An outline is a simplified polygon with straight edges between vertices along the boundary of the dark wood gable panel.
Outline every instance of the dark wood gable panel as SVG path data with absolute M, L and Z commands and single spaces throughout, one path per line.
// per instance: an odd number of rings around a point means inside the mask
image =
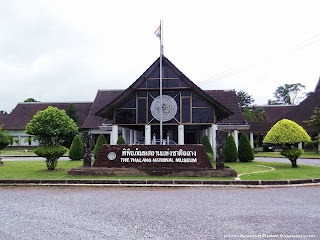
M 207 118 L 207 122 L 213 120 L 213 122 L 227 117 L 233 113 L 233 112 L 214 99 L 202 90 L 190 80 L 167 59 L 168 58 L 163 57 L 164 74 L 163 79 L 164 90 L 171 91 L 180 91 L 182 96 L 187 96 L 182 92 L 188 90 L 196 94 L 196 97 L 204 101 L 203 105 L 207 104 L 213 108 L 212 113 L 215 114 L 216 120 L 214 116 Z M 95 115 L 109 119 L 113 119 L 115 111 L 118 108 L 123 104 L 125 104 L 127 100 L 140 92 L 144 91 L 157 90 L 159 89 L 159 77 L 156 76 L 159 74 L 159 57 L 136 81 L 117 98 L 98 111 Z M 206 113 L 210 110 L 193 109 L 191 101 L 190 103 L 190 119 L 186 116 L 184 117 L 186 122 L 192 123 L 192 114 L 197 114 Z M 180 119 L 177 120 L 182 123 L 184 122 L 181 115 L 183 104 L 180 107 Z M 147 123 L 150 123 L 149 113 L 146 113 Z M 136 124 L 139 118 L 136 113 Z M 200 122 L 204 121 L 204 119 L 196 119 Z M 147 107 L 151 102 L 147 100 Z M 206 106 L 194 106 L 199 108 Z M 185 100 L 186 103 L 189 100 Z M 179 86 L 176 84 L 179 83 Z

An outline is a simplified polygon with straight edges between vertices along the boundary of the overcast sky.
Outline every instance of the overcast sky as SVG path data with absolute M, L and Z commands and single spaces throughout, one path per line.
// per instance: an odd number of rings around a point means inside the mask
M 319 18 L 320 0 L 236 0 L 180 1 L 166 0 L 158 1 L 56 0 L 0 0 L 0 79 L 1 83 L 0 102 L 0 110 L 10 111 L 19 103 L 30 97 L 42 102 L 83 101 L 93 101 L 98 89 L 125 89 L 143 73 L 159 56 L 159 41 L 153 34 L 162 18 L 164 25 L 164 55 L 190 79 L 204 89 L 227 89 L 244 90 L 255 98 L 255 104 L 266 104 L 278 86 L 288 83 L 303 83 L 306 87 L 306 91 L 313 91 L 320 75 L 320 22 Z

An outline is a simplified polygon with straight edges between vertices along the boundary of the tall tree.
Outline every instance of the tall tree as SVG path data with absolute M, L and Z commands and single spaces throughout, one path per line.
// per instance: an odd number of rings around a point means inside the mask
M 320 131 L 320 108 L 316 108 L 314 109 L 314 113 L 310 118 L 310 120 L 306 121 L 308 124 L 308 125 L 312 126 L 314 131 L 317 133 L 319 133 Z
M 242 110 L 246 108 L 252 108 L 252 104 L 254 101 L 254 100 L 251 95 L 250 95 L 244 91 L 241 90 L 236 93 L 238 101 L 239 104 Z
M 302 91 L 306 87 L 300 83 L 295 83 L 297 84 L 286 84 L 282 86 L 279 86 L 275 92 L 274 93 L 274 100 L 270 99 L 268 101 L 268 105 L 296 105 L 305 97 L 305 93 L 304 95 Z
M 246 121 L 249 122 L 261 122 L 268 121 L 268 116 L 264 109 L 263 108 L 259 108 L 251 109 L 247 108 L 243 110 L 243 115 Z
M 33 98 L 29 98 L 23 101 L 26 102 L 40 102 L 38 101 Z
M 76 124 L 81 124 L 81 122 L 79 116 L 78 116 L 76 108 L 75 109 L 74 105 L 75 104 L 69 103 L 67 109 L 65 111 L 68 116 L 72 119 L 73 119 Z

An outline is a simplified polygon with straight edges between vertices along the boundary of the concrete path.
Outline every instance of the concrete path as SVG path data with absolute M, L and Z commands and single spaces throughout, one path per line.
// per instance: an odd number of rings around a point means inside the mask
M 0 158 L 2 158 L 2 161 L 45 161 L 45 158 L 37 157 L 12 157 L 0 156 Z M 61 160 L 64 161 L 68 161 L 68 160 L 70 161 L 69 157 L 63 157 L 59 158 L 60 162 Z

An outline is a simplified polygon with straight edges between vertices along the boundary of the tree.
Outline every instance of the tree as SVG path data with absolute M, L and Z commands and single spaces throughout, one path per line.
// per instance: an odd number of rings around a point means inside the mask
M 201 141 L 201 143 L 204 147 L 207 153 L 211 153 L 209 154 L 213 155 L 213 150 L 208 137 L 207 135 L 204 135 Z
M 301 149 L 297 149 L 294 145 L 301 142 L 307 142 L 311 140 L 310 136 L 307 133 L 303 128 L 293 121 L 286 119 L 282 119 L 275 124 L 269 131 L 263 141 L 265 143 L 269 143 L 280 146 L 284 149 L 281 153 L 283 155 L 291 161 L 293 168 L 298 167 L 296 161 L 304 151 Z
M 297 84 L 286 84 L 282 86 L 279 86 L 275 92 L 274 93 L 275 100 L 268 99 L 268 105 L 297 105 L 304 97 L 302 91 L 306 87 L 300 83 L 295 83 Z
M 313 115 L 310 118 L 310 120 L 304 122 L 307 122 L 308 124 L 308 125 L 312 126 L 315 132 L 318 133 L 320 132 L 320 108 L 315 108 L 314 111 Z
M 23 101 L 26 102 L 40 102 L 38 101 L 33 98 L 29 98 Z
M 268 121 L 268 116 L 264 109 L 259 107 L 260 108 L 251 109 L 247 108 L 243 110 L 243 115 L 246 121 L 249 122 L 263 122 Z
M 237 161 L 238 157 L 238 153 L 237 149 L 233 136 L 230 134 L 227 139 L 225 143 L 224 150 L 224 154 L 225 162 L 233 162 Z
M 0 125 L 0 150 L 5 148 L 6 147 L 10 144 L 10 137 L 7 131 L 3 131 L 3 125 Z
M 254 101 L 254 99 L 249 94 L 244 91 L 241 90 L 236 93 L 238 101 L 239 104 L 242 110 L 246 108 L 252 108 L 252 104 Z
M 65 112 L 78 126 L 81 125 L 81 121 L 77 113 L 77 111 L 75 107 L 74 108 L 74 104 L 70 103 L 69 103 L 67 108 L 66 108 Z M 74 139 L 76 134 L 74 133 L 66 135 L 63 139 L 63 143 L 62 143 L 64 147 L 70 148 L 71 145 L 73 140 Z
M 69 102 L 68 106 L 65 111 L 68 116 L 72 119 L 73 119 L 76 124 L 81 124 L 81 122 L 79 116 L 78 116 L 76 108 L 75 109 L 74 104 L 70 103 Z
M 70 149 L 69 154 L 69 158 L 72 160 L 79 160 L 83 159 L 84 155 L 83 143 L 82 142 L 79 136 L 80 135 L 76 135 L 73 140 Z
M 39 111 L 27 125 L 25 131 L 26 133 L 34 136 L 34 139 L 38 140 L 41 146 L 34 152 L 39 156 L 46 158 L 47 166 L 49 170 L 54 170 L 56 166 L 58 158 L 62 156 L 62 155 L 68 150 L 60 145 L 64 136 L 68 134 L 78 133 L 78 128 L 72 119 L 67 116 L 64 110 L 60 110 L 55 107 L 49 106 L 48 108 L 42 111 Z
M 96 143 L 93 151 L 94 155 L 95 160 L 97 156 L 103 145 L 107 143 L 107 142 L 103 134 L 100 134 Z
M 246 162 L 254 160 L 254 152 L 251 146 L 248 138 L 246 134 L 241 134 L 240 141 L 239 140 L 238 154 L 239 160 L 242 162 Z

